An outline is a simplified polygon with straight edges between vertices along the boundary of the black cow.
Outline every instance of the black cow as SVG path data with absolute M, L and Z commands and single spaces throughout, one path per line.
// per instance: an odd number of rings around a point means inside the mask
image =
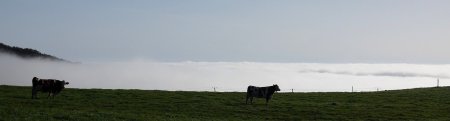
M 44 92 L 48 92 L 48 94 L 47 98 L 50 98 L 48 97 L 52 96 L 52 98 L 59 93 L 65 88 L 64 86 L 69 84 L 69 82 L 62 81 L 54 79 L 40 79 L 36 77 L 35 76 L 32 80 L 32 99 L 36 98 L 37 100 L 37 92 L 39 91 Z
M 266 105 L 267 105 L 269 100 L 271 99 L 274 92 L 279 91 L 280 91 L 279 87 L 276 84 L 272 86 L 262 87 L 248 86 L 247 90 L 246 105 L 248 102 L 249 97 L 252 105 L 253 101 L 253 97 L 260 98 L 265 98 L 266 100 Z

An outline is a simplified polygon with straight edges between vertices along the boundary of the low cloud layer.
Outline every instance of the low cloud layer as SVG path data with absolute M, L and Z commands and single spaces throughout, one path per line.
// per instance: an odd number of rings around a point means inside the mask
M 81 64 L 66 63 L 62 63 L 39 59 L 27 60 L 21 59 L 7 55 L 0 55 L 0 84 L 5 85 L 12 85 L 31 86 L 31 77 L 47 78 L 51 78 L 69 81 L 70 83 L 69 88 L 97 88 L 120 89 L 180 90 L 193 91 L 212 91 L 214 86 L 219 91 L 244 91 L 248 85 L 263 86 L 269 86 L 273 84 L 278 84 L 283 91 L 291 91 L 291 89 L 302 92 L 315 91 L 351 91 L 352 85 L 356 90 L 365 91 L 371 91 L 379 89 L 396 89 L 435 86 L 435 82 L 436 78 L 441 78 L 441 85 L 450 85 L 446 81 L 450 72 L 450 65 L 428 65 L 406 64 L 331 64 L 309 63 L 269 63 L 247 62 L 160 62 L 136 59 L 136 60 L 117 62 L 85 62 Z
M 399 77 L 420 77 L 437 78 L 448 79 L 449 77 L 448 75 L 444 74 L 431 74 L 423 73 L 405 72 L 366 72 L 367 73 L 361 72 L 342 71 L 336 71 L 326 70 L 322 69 L 324 70 L 302 70 L 298 72 L 303 73 L 323 73 L 336 74 L 343 75 L 362 76 L 380 76 Z

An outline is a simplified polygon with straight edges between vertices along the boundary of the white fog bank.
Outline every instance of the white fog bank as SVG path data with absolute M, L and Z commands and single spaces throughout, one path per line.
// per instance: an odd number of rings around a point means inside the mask
M 174 90 L 193 91 L 212 91 L 213 87 L 217 87 L 216 91 L 245 91 L 248 85 L 263 86 L 269 86 L 273 84 L 278 84 L 283 92 L 287 92 L 293 89 L 297 92 L 328 91 L 351 91 L 352 85 L 355 91 L 369 91 L 399 89 L 436 86 L 436 80 L 440 77 L 440 86 L 446 86 L 450 85 L 450 65 L 403 64 L 332 64 L 310 63 L 270 63 L 248 62 L 161 62 L 142 60 L 131 60 L 131 61 L 95 63 L 85 62 L 81 64 L 61 63 L 36 59 L 32 60 L 25 60 L 7 55 L 0 55 L 0 85 L 8 85 L 31 86 L 31 79 L 35 76 L 39 78 L 50 78 L 70 81 L 68 88 L 93 88 L 116 89 Z

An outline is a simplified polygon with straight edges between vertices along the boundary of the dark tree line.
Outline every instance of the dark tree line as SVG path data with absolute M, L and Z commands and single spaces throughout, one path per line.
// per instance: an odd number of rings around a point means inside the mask
M 45 54 L 33 49 L 27 48 L 23 48 L 12 46 L 7 45 L 2 43 L 0 43 L 0 53 L 7 53 L 19 56 L 20 57 L 28 59 L 29 58 L 40 58 L 52 60 L 57 61 L 66 61 L 66 60 L 59 58 L 56 57 L 51 55 Z

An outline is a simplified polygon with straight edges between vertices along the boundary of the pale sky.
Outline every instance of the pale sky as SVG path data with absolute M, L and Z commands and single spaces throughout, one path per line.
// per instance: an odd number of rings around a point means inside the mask
M 78 0 L 74 1 L 64 0 L 0 0 L 0 42 L 10 45 L 33 48 L 49 54 L 73 61 L 109 61 L 141 58 L 162 61 L 202 61 L 215 62 L 220 61 L 283 62 L 344 63 L 450 63 L 450 1 L 446 0 L 294 0 L 219 0 L 162 0 L 158 1 L 142 0 L 104 0 Z

